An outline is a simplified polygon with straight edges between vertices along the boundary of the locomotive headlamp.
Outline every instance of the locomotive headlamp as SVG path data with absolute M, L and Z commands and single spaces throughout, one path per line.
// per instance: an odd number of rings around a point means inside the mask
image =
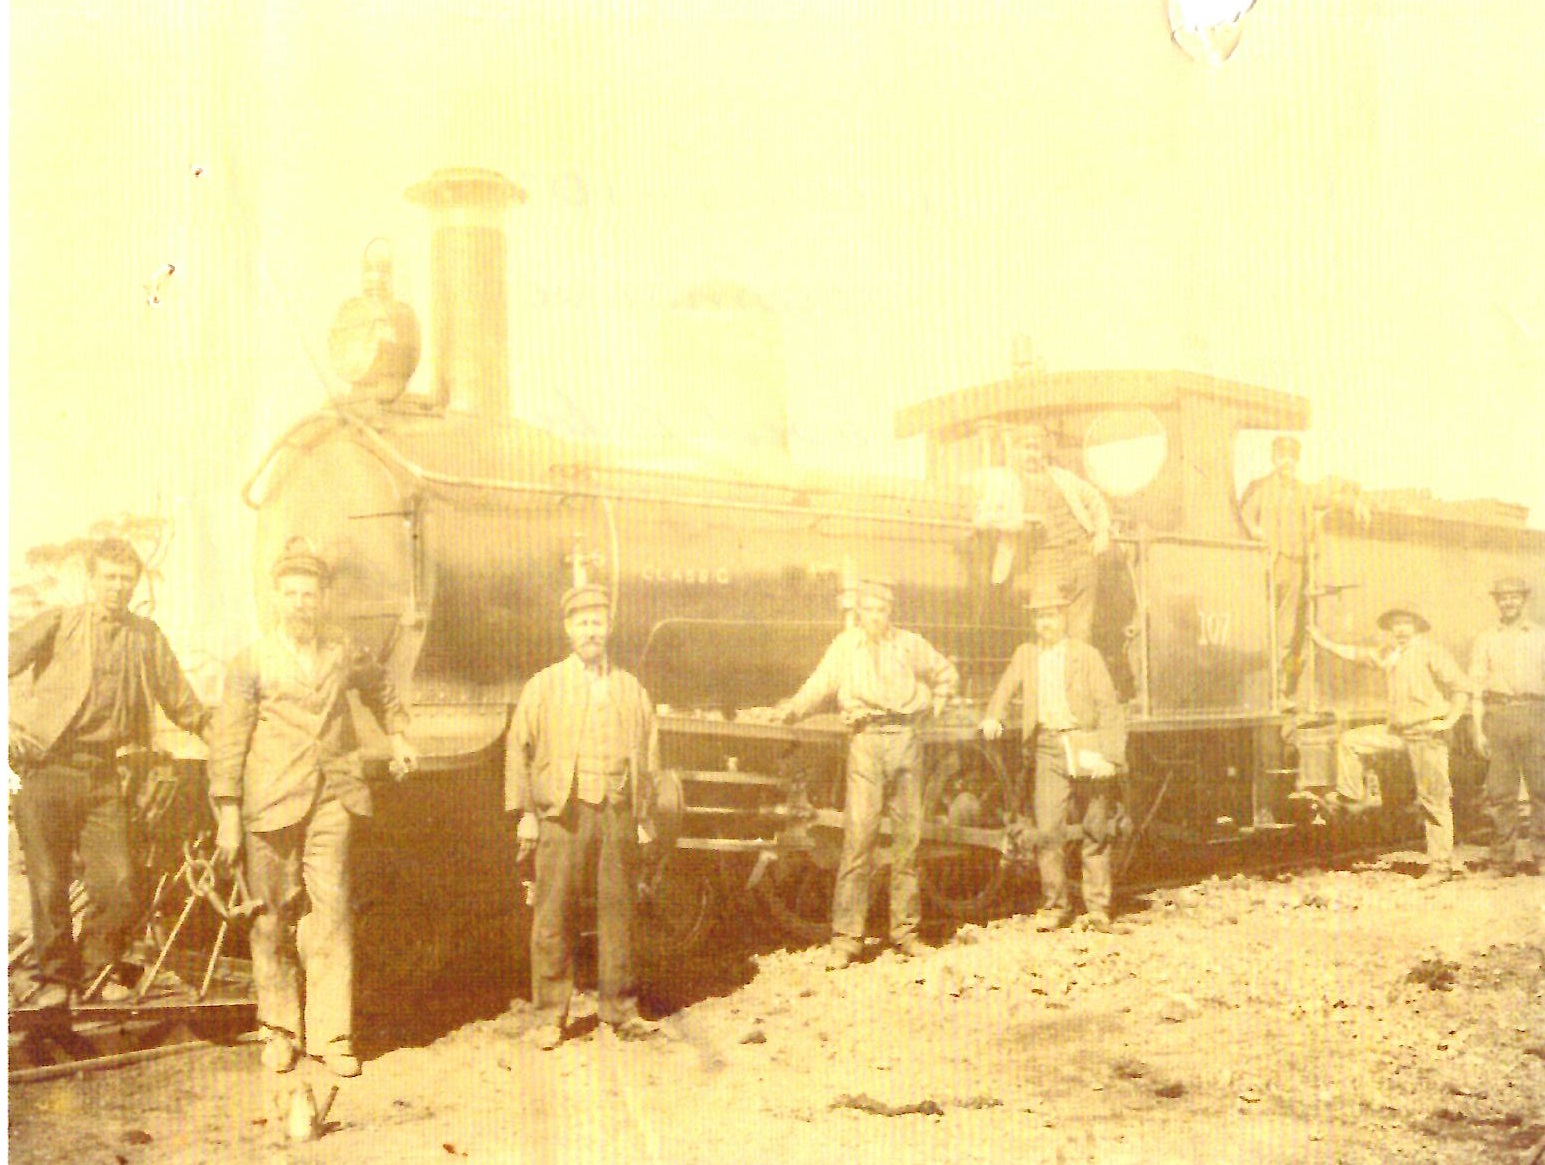
M 416 368 L 420 353 L 420 331 L 418 321 L 410 306 L 393 299 L 393 259 L 389 241 L 379 237 L 368 244 L 362 257 L 361 295 L 345 302 L 340 308 L 328 335 L 329 355 L 336 373 L 354 388 L 354 395 L 387 404 L 399 398 Z

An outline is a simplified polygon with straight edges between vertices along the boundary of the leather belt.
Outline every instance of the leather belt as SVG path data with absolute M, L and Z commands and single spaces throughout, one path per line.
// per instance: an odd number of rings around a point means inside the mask
M 892 713 L 867 717 L 859 726 L 859 731 L 880 730 L 895 730 L 914 727 L 918 722 L 921 716 Z
M 44 758 L 44 765 L 55 764 L 77 769 L 96 769 L 112 767 L 115 763 L 117 752 L 116 746 L 98 750 L 87 746 L 76 745 L 63 752 L 52 752 Z

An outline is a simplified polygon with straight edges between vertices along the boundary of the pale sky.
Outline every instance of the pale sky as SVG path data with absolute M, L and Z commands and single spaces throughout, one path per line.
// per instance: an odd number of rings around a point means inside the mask
M 398 292 L 428 321 L 425 218 L 401 193 L 441 165 L 500 170 L 531 196 L 509 216 L 512 395 L 518 416 L 584 433 L 618 437 L 651 425 L 662 311 L 698 283 L 737 282 L 773 306 L 783 325 L 795 456 L 808 463 L 916 471 L 920 450 L 891 441 L 893 411 L 917 400 L 1006 375 L 1014 335 L 1029 334 L 1047 368 L 1184 368 L 1305 395 L 1313 404 L 1304 473 L 1526 503 L 1545 526 L 1545 218 L 1545 4 L 1259 0 L 1233 58 L 1218 70 L 1195 63 L 1170 44 L 1164 1 L 967 4 L 678 2 L 667 4 L 65 2 L 13 0 L 11 27 L 10 553 L 79 534 L 94 519 L 129 509 L 175 518 L 180 568 L 202 576 L 178 623 L 207 627 L 250 589 L 240 486 L 274 436 L 324 399 L 325 333 L 339 302 L 358 292 L 358 255 L 373 235 L 390 234 L 399 253 Z M 166 262 L 177 267 L 154 308 L 143 290 Z

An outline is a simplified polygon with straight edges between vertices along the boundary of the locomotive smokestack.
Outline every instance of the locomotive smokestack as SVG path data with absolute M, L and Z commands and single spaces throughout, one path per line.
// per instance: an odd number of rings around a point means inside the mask
M 430 178 L 407 189 L 408 199 L 430 211 L 432 228 L 431 259 L 433 296 L 431 327 L 436 356 L 436 402 L 440 407 L 497 420 L 508 419 L 510 411 L 506 260 L 506 240 L 502 222 L 509 206 L 525 201 L 526 192 L 494 171 L 471 168 L 437 170 Z

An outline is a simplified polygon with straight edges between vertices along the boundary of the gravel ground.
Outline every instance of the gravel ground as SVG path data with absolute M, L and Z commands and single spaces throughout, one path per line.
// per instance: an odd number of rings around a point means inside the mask
M 315 1065 L 288 1077 L 264 1076 L 254 1046 L 219 1047 L 121 1070 L 10 1089 L 9 1151 L 12 1162 L 350 1161 L 351 1165 L 438 1161 L 880 1162 L 1319 1163 L 1522 1163 L 1545 1137 L 1545 879 L 1472 876 L 1423 892 L 1398 859 L 1349 871 L 1216 879 L 1134 901 L 1113 934 L 1036 934 L 1025 916 L 962 929 L 928 957 L 906 963 L 877 948 L 848 972 L 826 974 L 819 949 L 752 951 L 728 937 L 689 966 L 657 974 L 647 1002 L 664 1015 L 665 1038 L 624 1044 L 591 1025 L 551 1054 L 530 1048 L 526 1004 L 471 1003 L 449 1018 L 416 1005 L 401 1034 L 365 1047 L 365 1075 L 343 1083 L 322 1140 L 280 1149 L 271 1117 L 271 1092 L 300 1080 L 327 1085 Z

